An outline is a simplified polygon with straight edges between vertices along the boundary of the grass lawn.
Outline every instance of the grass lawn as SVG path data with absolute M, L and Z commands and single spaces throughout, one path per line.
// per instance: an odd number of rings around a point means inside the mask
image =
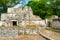
M 58 28 L 50 27 L 46 27 L 47 30 L 56 31 L 54 32 L 59 32 L 60 34 L 60 29 Z

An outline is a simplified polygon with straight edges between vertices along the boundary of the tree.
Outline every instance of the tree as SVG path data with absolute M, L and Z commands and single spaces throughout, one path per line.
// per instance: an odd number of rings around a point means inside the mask
M 3 9 L 3 12 L 6 12 L 7 10 L 8 5 L 6 5 L 12 2 L 12 0 L 0 0 L 0 8 L 2 5 Z M 1 10 L 1 12 L 2 12 L 2 11 Z
M 60 0 L 56 0 L 56 9 L 55 7 L 56 11 L 56 13 L 60 18 Z
M 1 11 L 0 12 L 7 12 L 7 8 L 10 7 L 12 7 L 20 3 L 20 1 L 18 0 L 0 0 L 0 7 L 3 7 L 3 10 L 0 9 Z
M 33 14 L 36 15 L 40 16 L 43 20 L 44 19 L 47 17 L 52 15 L 53 11 L 52 10 L 52 6 L 51 5 L 47 5 L 46 2 L 47 1 L 31 1 L 26 5 L 31 6 L 32 10 L 33 10 Z
M 32 9 L 34 14 L 39 16 L 43 19 L 48 17 L 52 15 L 56 15 L 60 16 L 60 0 L 38 0 L 40 1 L 36 0 L 32 0 L 26 5 L 31 6 Z
M 37 1 L 38 2 L 34 1 L 31 1 L 26 5 L 31 6 L 32 10 L 33 10 L 33 14 L 36 15 L 40 15 L 38 16 L 42 15 L 42 16 L 40 17 L 44 18 L 42 17 L 43 15 L 41 14 L 45 13 L 44 12 L 43 8 L 44 10 L 43 6 L 44 8 L 44 4 L 41 4 L 41 3 Z

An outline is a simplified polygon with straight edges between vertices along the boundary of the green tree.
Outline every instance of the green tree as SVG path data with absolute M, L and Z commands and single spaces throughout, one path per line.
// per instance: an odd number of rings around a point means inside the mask
M 31 1 L 26 5 L 31 6 L 32 10 L 33 10 L 33 14 L 36 15 L 40 16 L 41 17 L 44 19 L 44 17 L 46 14 L 44 7 L 45 5 L 40 3 L 39 1 L 35 2 L 37 1 Z
M 60 18 L 60 0 L 56 0 L 56 4 L 55 4 L 56 6 L 55 11 L 56 9 L 56 13 Z
M 33 10 L 34 14 L 39 16 L 43 19 L 48 17 L 52 15 L 56 15 L 60 16 L 60 0 L 38 0 L 40 1 L 36 0 L 33 0 L 31 1 L 26 5 L 31 6 L 32 10 Z
M 3 12 L 6 12 L 7 10 L 7 6 L 8 8 L 7 4 L 12 2 L 12 0 L 0 0 L 0 8 L 2 5 L 3 9 Z
M 16 0 L 0 0 L 0 7 L 3 7 L 3 10 L 1 11 L 0 12 L 7 12 L 7 8 L 10 7 L 16 6 L 15 5 L 20 3 L 20 1 Z
M 52 5 L 50 4 L 46 4 L 46 1 L 31 1 L 26 5 L 31 6 L 32 10 L 33 10 L 33 14 L 36 15 L 40 16 L 43 20 L 44 19 L 49 16 L 51 16 L 53 12 Z

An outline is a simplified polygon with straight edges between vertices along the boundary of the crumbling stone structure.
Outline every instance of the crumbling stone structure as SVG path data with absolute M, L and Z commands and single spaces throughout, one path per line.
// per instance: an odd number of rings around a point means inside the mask
M 36 24 L 34 22 L 41 20 L 41 18 L 33 15 L 33 12 L 31 8 L 32 7 L 26 6 L 23 8 L 24 7 L 14 8 L 8 8 L 8 9 L 7 13 L 3 13 L 1 16 L 2 25 L 5 26 L 25 26 L 30 23 L 31 24 Z

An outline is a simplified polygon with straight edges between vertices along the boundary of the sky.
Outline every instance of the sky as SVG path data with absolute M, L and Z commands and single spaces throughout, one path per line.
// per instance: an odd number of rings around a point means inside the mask
M 26 4 L 30 1 L 28 0 L 20 0 L 20 4 L 15 5 L 13 8 L 17 8 Z

